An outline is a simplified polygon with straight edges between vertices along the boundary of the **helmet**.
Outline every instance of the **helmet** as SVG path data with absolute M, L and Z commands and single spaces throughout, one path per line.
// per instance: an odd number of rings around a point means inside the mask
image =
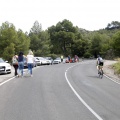
M 97 55 L 97 57 L 100 57 L 100 55 Z

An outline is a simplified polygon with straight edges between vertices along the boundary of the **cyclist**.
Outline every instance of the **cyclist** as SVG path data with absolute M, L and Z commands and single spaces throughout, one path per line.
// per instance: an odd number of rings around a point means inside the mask
M 99 75 L 99 70 L 103 68 L 103 61 L 102 56 L 101 58 L 99 54 L 97 57 L 97 65 L 98 73 Z

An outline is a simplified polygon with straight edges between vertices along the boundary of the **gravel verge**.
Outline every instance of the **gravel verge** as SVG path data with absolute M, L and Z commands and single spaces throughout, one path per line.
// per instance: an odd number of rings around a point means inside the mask
M 106 60 L 105 59 L 103 70 L 105 75 L 106 75 L 112 79 L 116 82 L 120 83 L 120 77 L 119 76 L 115 74 L 114 69 L 112 67 L 113 64 L 117 62 L 118 61 Z

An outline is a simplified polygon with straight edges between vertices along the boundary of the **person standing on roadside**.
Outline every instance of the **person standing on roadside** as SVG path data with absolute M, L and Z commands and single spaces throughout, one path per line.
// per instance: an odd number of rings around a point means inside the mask
M 61 62 L 63 62 L 63 55 L 61 55 Z
M 34 56 L 32 51 L 30 50 L 27 56 L 27 61 L 28 67 L 28 71 L 31 77 L 34 76 L 32 74 L 32 70 L 34 62 Z
M 14 68 L 15 72 L 14 75 L 17 76 L 19 74 L 17 73 L 18 67 L 18 56 L 16 55 L 15 54 L 12 58 L 12 64 Z
M 24 59 L 23 52 L 19 52 L 18 59 L 18 78 L 19 76 L 23 77 L 23 73 L 24 65 Z
M 68 60 L 70 64 L 70 62 L 71 58 L 69 54 L 68 56 Z

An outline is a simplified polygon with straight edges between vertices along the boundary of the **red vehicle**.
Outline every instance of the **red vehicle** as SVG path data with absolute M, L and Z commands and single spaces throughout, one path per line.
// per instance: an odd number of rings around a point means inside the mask
M 65 62 L 68 63 L 73 63 L 73 60 L 71 58 L 69 62 L 68 58 Z

